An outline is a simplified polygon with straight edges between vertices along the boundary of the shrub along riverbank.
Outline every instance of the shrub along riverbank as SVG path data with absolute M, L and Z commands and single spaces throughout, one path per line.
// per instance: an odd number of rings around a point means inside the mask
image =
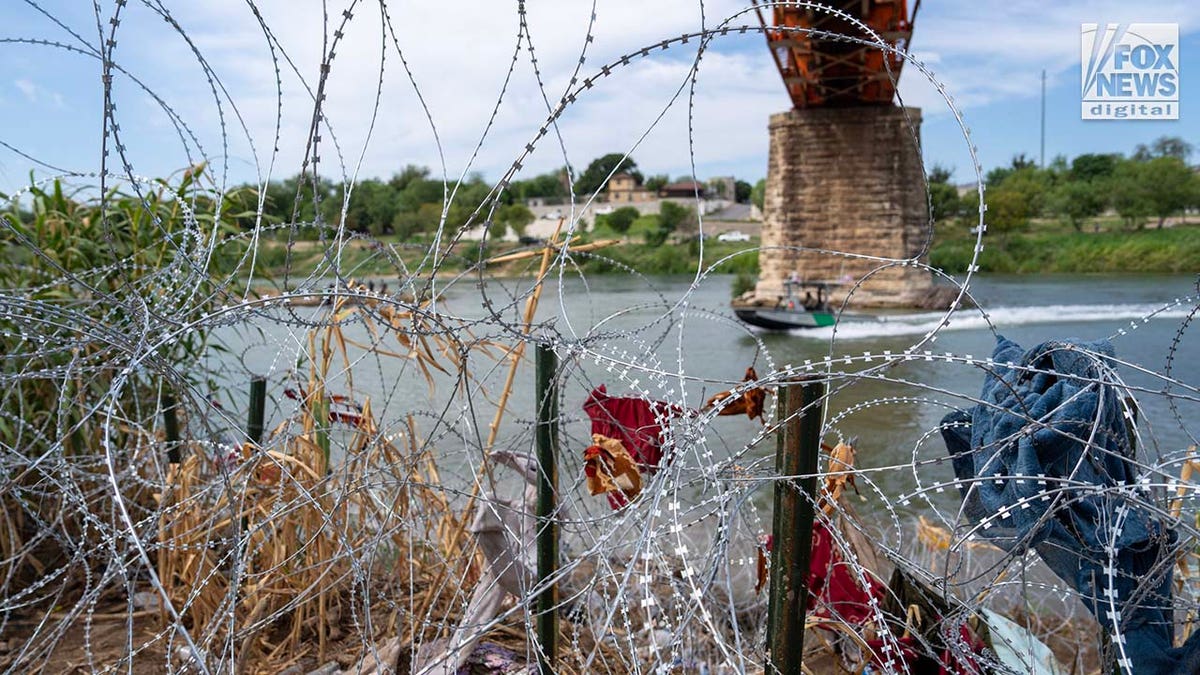
M 1200 226 L 1177 226 L 1172 228 L 1134 231 L 1109 231 L 1094 233 L 1067 231 L 986 236 L 979 264 L 981 272 L 1026 274 L 1043 273 L 1192 273 L 1200 271 Z M 970 263 L 975 242 L 974 237 L 960 236 L 935 243 L 930 254 L 930 264 L 952 274 L 964 273 Z
M 1129 231 L 1078 232 L 1060 229 L 986 237 L 984 250 L 979 263 L 981 272 L 1016 274 L 1059 273 L 1189 273 L 1200 271 L 1200 226 L 1182 225 L 1171 228 Z M 624 243 L 573 256 L 576 265 L 586 274 L 627 273 L 630 268 L 644 274 L 693 274 L 700 260 L 700 245 L 695 241 L 657 246 L 641 243 Z M 391 276 L 413 269 L 425 259 L 428 270 L 427 243 L 377 244 L 366 238 L 353 240 L 339 251 L 340 268 L 356 277 Z M 325 247 L 319 242 L 296 242 L 290 251 L 283 240 L 264 239 L 259 245 L 257 272 L 278 279 L 303 277 L 325 265 Z M 759 270 L 759 254 L 751 244 L 709 241 L 704 244 L 703 257 L 706 268 L 728 257 L 715 268 L 716 273 L 756 276 Z M 964 230 L 939 235 L 930 253 L 930 264 L 951 274 L 963 274 L 969 266 L 975 239 Z M 458 273 L 482 259 L 538 247 L 494 242 L 481 249 L 478 242 L 457 243 L 440 268 L 441 273 Z M 488 273 L 499 277 L 527 274 L 532 263 L 528 260 L 489 266 Z
M 657 246 L 640 243 L 628 243 L 610 246 L 591 252 L 573 254 L 573 260 L 583 272 L 590 274 L 625 273 L 632 269 L 643 274 L 681 274 L 694 273 L 700 261 L 701 251 L 698 241 Z M 428 269 L 428 244 L 381 244 L 362 237 L 342 247 L 338 254 L 339 269 L 353 277 L 392 276 L 415 268 L 424 260 Z M 290 249 L 284 239 L 260 239 L 255 273 L 276 279 L 305 277 L 326 267 L 326 246 L 320 242 L 294 242 Z M 709 241 L 703 245 L 704 268 L 716 265 L 714 272 L 724 274 L 758 274 L 758 252 L 751 244 Z M 454 246 L 439 268 L 440 273 L 457 273 L 476 265 L 477 261 L 523 250 L 537 250 L 538 246 L 525 246 L 508 243 L 490 243 L 481 248 L 478 242 L 464 242 Z M 531 265 L 535 270 L 539 259 L 535 257 L 520 261 L 488 266 L 488 275 L 511 276 L 528 274 Z

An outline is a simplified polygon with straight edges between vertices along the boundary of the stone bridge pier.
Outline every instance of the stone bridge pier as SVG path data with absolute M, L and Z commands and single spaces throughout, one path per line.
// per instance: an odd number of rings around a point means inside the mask
M 784 293 L 783 283 L 794 271 L 805 281 L 842 282 L 833 289 L 832 299 L 839 304 L 854 283 L 888 262 L 878 258 L 926 260 L 926 248 L 930 234 L 928 207 L 919 148 L 920 109 L 891 106 L 795 109 L 771 116 L 769 162 L 765 195 L 760 278 L 754 293 L 756 302 L 772 302 Z M 930 272 L 910 266 L 895 266 L 876 273 L 853 295 L 851 306 L 900 307 L 937 305 Z

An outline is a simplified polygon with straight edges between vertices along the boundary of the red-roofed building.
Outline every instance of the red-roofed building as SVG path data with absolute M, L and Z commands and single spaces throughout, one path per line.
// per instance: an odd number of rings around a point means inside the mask
M 701 199 L 705 198 L 707 193 L 707 188 L 704 184 L 693 181 L 684 181 L 666 185 L 660 189 L 659 196 L 665 198 L 695 198 L 698 194 Z

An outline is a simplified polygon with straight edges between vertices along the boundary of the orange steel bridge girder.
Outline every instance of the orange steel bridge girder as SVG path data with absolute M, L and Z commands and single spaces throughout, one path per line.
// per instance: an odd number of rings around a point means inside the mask
M 874 38 L 861 28 L 842 16 L 789 3 L 772 6 L 772 22 L 768 24 L 760 1 L 752 0 L 764 29 L 768 45 L 795 108 L 886 105 L 892 104 L 903 61 L 898 55 L 875 46 L 837 38 L 842 36 L 875 42 Z M 890 46 L 903 50 L 907 49 L 920 0 L 915 1 L 912 17 L 908 13 L 908 0 L 828 0 L 822 4 L 842 12 L 866 25 Z

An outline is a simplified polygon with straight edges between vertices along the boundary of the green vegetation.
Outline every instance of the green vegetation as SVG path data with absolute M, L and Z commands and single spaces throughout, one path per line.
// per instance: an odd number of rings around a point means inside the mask
M 253 210 L 234 221 L 245 230 L 260 224 L 293 224 L 295 237 L 304 240 L 319 240 L 322 231 L 342 224 L 346 230 L 379 238 L 394 236 L 398 242 L 417 242 L 443 224 L 452 231 L 468 225 L 487 223 L 491 234 L 498 237 L 510 230 L 520 236 L 535 217 L 525 204 L 526 200 L 541 199 L 560 204 L 569 198 L 569 167 L 511 182 L 500 192 L 476 173 L 457 183 L 432 176 L 428 168 L 410 165 L 388 179 L 363 179 L 352 185 L 309 175 L 299 175 L 267 184 L 261 218 Z M 593 160 L 573 181 L 576 195 L 589 195 L 603 190 L 610 174 L 624 172 L 642 181 L 635 159 L 620 153 L 609 153 Z M 671 212 L 646 235 L 664 240 L 688 218 Z M 614 219 L 606 215 L 607 229 L 619 233 L 627 232 L 638 218 L 636 209 L 630 219 L 628 210 Z M 653 192 L 670 182 L 667 175 L 654 175 L 644 181 L 643 187 Z M 749 200 L 753 188 L 744 181 L 734 181 L 737 200 Z M 258 193 L 255 186 L 245 185 L 238 189 Z
M 623 235 L 629 231 L 635 221 L 640 217 L 640 212 L 635 208 L 630 206 L 626 206 L 617 209 L 608 214 L 600 214 L 596 216 L 596 228 L 606 228 L 617 234 Z
M 696 238 L 685 243 L 672 246 L 646 244 L 629 244 L 602 249 L 594 255 L 579 258 L 581 269 L 587 273 L 626 272 L 625 266 L 644 274 L 689 274 L 695 272 L 700 261 L 700 247 Z M 726 261 L 714 269 L 714 273 L 757 275 L 759 270 L 758 250 L 750 250 Z M 707 268 L 723 258 L 748 249 L 746 244 L 706 241 L 704 245 L 704 263 Z
M 627 157 L 624 153 L 609 153 L 592 161 L 584 171 L 579 175 L 574 184 L 575 193 L 579 195 L 586 195 L 600 190 L 609 176 L 618 173 L 626 173 L 632 175 L 640 184 L 643 175 L 637 170 L 636 162 L 631 157 Z
M 152 473 L 161 444 L 151 434 L 160 403 L 174 400 L 186 411 L 192 392 L 208 388 L 191 367 L 205 352 L 207 329 L 196 320 L 213 313 L 222 302 L 221 285 L 235 267 L 243 250 L 226 242 L 236 229 L 231 222 L 253 215 L 254 196 L 243 191 L 221 195 L 200 187 L 203 167 L 194 167 L 173 184 L 160 180 L 134 191 L 68 192 L 61 182 L 32 188 L 0 214 L 0 286 L 7 289 L 5 318 L 0 318 L 0 376 L 7 384 L 0 393 L 0 446 L 13 455 L 39 459 L 13 475 L 0 505 L 8 515 L 9 530 L 0 540 L 0 574 L 7 578 L 38 579 L 53 562 L 73 558 L 75 551 L 61 548 L 68 540 L 47 536 L 46 522 L 70 532 L 97 533 L 90 523 L 95 514 L 79 510 L 69 496 L 46 488 L 71 481 L 83 491 L 101 495 L 88 503 L 102 511 L 115 508 L 106 498 L 108 475 L 103 456 L 109 452 L 116 467 L 141 467 Z M 150 499 L 149 494 L 124 494 L 135 510 Z M 220 202 L 222 220 L 214 220 Z
M 1200 206 L 1200 176 L 1187 163 L 1192 147 L 1179 138 L 1163 137 L 1149 146 L 1139 146 L 1129 159 L 1117 154 L 1084 154 L 1069 162 L 1061 156 L 1042 169 L 1021 154 L 1014 158 L 1010 166 L 994 168 L 986 177 L 987 233 L 980 270 L 995 272 L 1190 272 L 1200 268 L 1200 230 L 1182 223 L 1166 229 L 1167 221 Z M 970 190 L 960 197 L 950 181 L 950 172 L 936 165 L 929 173 L 930 200 L 935 224 L 935 244 L 929 262 L 949 272 L 965 272 L 976 239 L 972 229 L 978 218 L 978 193 Z
M 735 298 L 739 297 L 745 293 L 755 289 L 758 275 L 747 272 L 739 272 L 735 278 L 731 288 L 731 295 Z
M 699 262 L 699 242 L 693 238 L 685 242 L 673 245 L 656 245 L 648 243 L 625 243 L 574 256 L 575 262 L 589 274 L 626 273 L 626 265 L 646 275 L 694 273 Z M 263 238 L 260 242 L 257 259 L 257 270 L 268 277 L 282 278 L 286 271 L 293 277 L 301 276 L 323 264 L 325 252 L 318 243 L 298 242 L 289 247 L 284 239 Z M 353 277 L 396 274 L 395 260 L 379 254 L 373 242 L 364 239 L 345 247 L 341 252 L 340 263 Z M 464 242 L 453 246 L 440 269 L 443 274 L 454 274 L 472 266 L 482 259 L 532 247 L 509 243 L 490 243 L 483 247 L 477 242 Z M 758 273 L 758 252 L 753 250 L 736 256 L 715 269 L 718 274 Z M 704 247 L 705 266 L 712 265 L 722 258 L 745 250 L 751 246 L 745 243 L 718 242 L 712 239 L 706 241 Z M 411 269 L 425 257 L 426 249 L 424 244 L 393 245 L 394 254 Z M 527 262 L 488 267 L 488 274 L 501 276 L 527 273 Z M 613 233 L 604 228 L 580 238 L 576 243 L 613 238 Z M 648 218 L 658 228 L 656 216 Z
M 643 187 L 647 190 L 656 193 L 664 186 L 670 183 L 669 175 L 663 174 L 658 174 L 646 178 L 643 183 Z
M 748 182 L 741 180 L 735 180 L 735 190 L 734 201 L 738 203 L 748 203 L 751 201 L 753 190 L 753 186 Z
M 1186 163 L 1193 149 L 1179 138 L 1163 137 L 1150 146 L 1139 146 L 1131 158 L 1113 154 L 1084 154 L 1068 163 L 1065 157 L 1058 157 L 1048 167 L 1040 168 L 1022 154 L 1014 158 L 1010 166 L 992 169 L 986 176 L 987 222 L 990 233 L 1003 235 L 1028 230 L 1037 219 L 1057 220 L 1080 232 L 1107 210 L 1121 216 L 1127 229 L 1143 229 L 1150 218 L 1161 229 L 1168 218 L 1200 206 L 1200 176 Z M 978 194 L 971 190 L 959 198 L 946 169 L 936 166 L 929 171 L 928 180 L 934 219 L 943 225 L 958 219 L 975 222 L 978 208 Z
M 761 210 L 764 208 L 766 182 L 765 178 L 756 182 L 752 188 L 749 197 L 750 202 L 756 206 Z
M 494 222 L 501 227 L 501 231 L 493 233 L 496 238 L 502 237 L 505 229 L 511 229 L 518 237 L 524 235 L 526 229 L 536 218 L 532 211 L 523 204 L 514 203 L 503 206 L 497 211 Z
M 658 216 L 658 227 L 646 235 L 646 243 L 655 246 L 662 246 L 673 233 L 681 229 L 685 231 L 695 231 L 698 227 L 698 223 L 695 210 L 670 201 L 662 201 Z
M 1110 230 L 1097 233 L 1066 231 L 1055 231 L 1009 235 L 1005 238 L 985 238 L 984 249 L 979 262 L 980 271 L 1000 273 L 1193 273 L 1200 268 L 1200 226 L 1178 226 L 1170 229 L 1139 231 Z M 974 238 L 961 237 L 936 243 L 930 254 L 930 264 L 951 273 L 964 273 L 970 262 L 974 244 Z

